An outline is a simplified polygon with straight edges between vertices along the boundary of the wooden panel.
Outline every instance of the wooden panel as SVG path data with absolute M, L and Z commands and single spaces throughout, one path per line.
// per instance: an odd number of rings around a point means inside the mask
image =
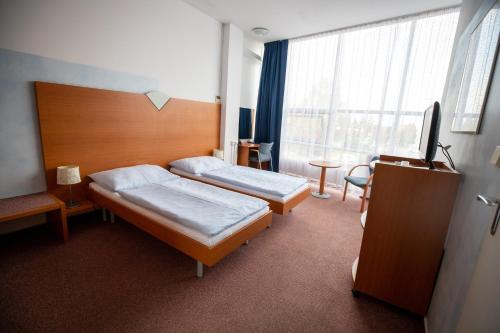
M 284 203 L 282 211 L 279 213 L 282 215 L 286 215 L 295 207 L 299 204 L 306 199 L 310 197 L 311 193 L 311 190 L 308 186 L 308 188 L 301 192 L 297 194 Z M 272 210 L 272 205 L 270 205 L 270 206 Z
M 354 289 L 391 303 L 420 315 L 426 315 L 443 251 L 444 242 L 453 208 L 460 177 L 458 173 L 449 170 L 441 171 L 415 167 L 403 167 L 392 164 L 381 163 L 376 164 L 371 195 L 363 237 Z
M 67 197 L 66 187 L 56 185 L 56 166 L 71 164 L 79 165 L 83 183 L 73 186 L 75 199 L 82 200 L 88 187 L 88 174 L 99 171 L 120 167 L 146 163 L 167 166 L 170 161 L 181 158 L 200 155 L 210 155 L 213 149 L 218 147 L 220 131 L 220 104 L 172 99 L 159 112 L 145 95 L 139 94 L 39 82 L 35 83 L 40 130 L 48 191 L 63 199 Z
M 391 162 L 402 161 L 402 160 L 410 162 L 411 165 L 417 167 L 428 167 L 428 164 L 421 159 L 412 158 L 396 156 L 388 155 L 381 155 L 380 157 L 380 161 L 385 162 Z M 437 161 L 433 161 L 433 163 L 436 169 L 434 170 L 445 171 L 454 173 L 458 173 L 455 170 L 451 169 L 443 162 Z
M 213 266 L 224 257 L 242 245 L 247 240 L 252 238 L 272 223 L 272 212 L 270 211 L 263 216 L 257 219 L 244 227 L 214 246 L 210 247 L 178 232 L 169 228 L 148 216 L 143 215 L 106 197 L 91 189 L 89 194 L 92 201 L 105 208 L 113 212 L 128 222 L 133 224 L 144 231 L 150 234 L 184 253 L 208 266 Z

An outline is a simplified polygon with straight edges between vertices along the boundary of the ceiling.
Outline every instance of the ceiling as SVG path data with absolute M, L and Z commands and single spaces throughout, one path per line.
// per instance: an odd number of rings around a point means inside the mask
M 461 0 L 183 0 L 212 17 L 224 23 L 231 22 L 249 34 L 254 27 L 264 27 L 269 29 L 270 33 L 260 40 L 269 41 L 291 38 L 381 20 L 460 4 Z

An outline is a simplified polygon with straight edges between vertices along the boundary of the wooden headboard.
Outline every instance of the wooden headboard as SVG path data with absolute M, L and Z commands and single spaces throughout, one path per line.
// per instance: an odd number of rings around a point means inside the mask
M 179 99 L 171 99 L 159 112 L 144 94 L 130 93 L 41 82 L 35 82 L 36 97 L 47 186 L 48 191 L 61 198 L 65 198 L 67 189 L 56 184 L 56 166 L 72 164 L 79 165 L 82 183 L 74 186 L 74 197 L 81 200 L 85 195 L 89 180 L 86 176 L 94 172 L 120 167 L 146 163 L 166 166 L 173 160 L 185 157 L 211 154 L 213 149 L 219 147 L 220 125 L 220 104 L 191 101 Z

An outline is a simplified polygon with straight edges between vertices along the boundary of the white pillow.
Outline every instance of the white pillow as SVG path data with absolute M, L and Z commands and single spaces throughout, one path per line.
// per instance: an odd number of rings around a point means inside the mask
M 166 181 L 176 179 L 180 177 L 170 172 L 164 168 L 157 165 L 149 165 L 140 165 L 132 167 L 137 169 L 147 179 L 149 183 L 156 184 Z
M 177 176 L 164 169 L 159 166 L 151 165 L 139 165 L 137 166 L 118 168 L 95 173 L 88 176 L 100 185 L 108 189 L 116 192 L 122 190 L 129 189 L 173 179 L 178 178 Z
M 170 163 L 170 167 L 171 166 L 179 170 L 193 174 L 201 174 L 201 173 L 230 166 L 230 164 L 212 156 L 200 156 L 198 157 L 186 158 L 177 160 Z
M 100 185 L 108 189 L 113 191 L 117 191 L 148 185 L 149 183 L 145 176 L 134 167 L 125 167 L 123 168 L 118 168 L 95 173 L 89 175 L 92 179 Z

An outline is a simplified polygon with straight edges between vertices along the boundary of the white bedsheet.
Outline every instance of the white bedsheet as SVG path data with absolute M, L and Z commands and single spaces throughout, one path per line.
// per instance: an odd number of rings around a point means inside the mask
M 296 190 L 285 196 L 281 196 L 273 195 L 255 190 L 251 190 L 242 186 L 238 186 L 206 177 L 201 175 L 193 174 L 180 170 L 171 167 L 170 171 L 175 174 L 190 179 L 197 180 L 201 182 L 213 185 L 253 196 L 261 198 L 265 200 L 270 200 L 282 203 L 285 203 L 289 200 L 293 198 L 298 194 L 309 188 L 309 184 L 307 183 L 300 187 Z
M 246 218 L 245 220 L 226 229 L 220 233 L 214 236 L 208 236 L 196 230 L 187 227 L 155 212 L 133 203 L 120 196 L 119 193 L 108 190 L 94 182 L 91 182 L 89 187 L 103 196 L 131 210 L 149 218 L 161 225 L 171 229 L 197 241 L 209 247 L 213 247 L 240 230 L 269 212 L 269 207 L 266 207 L 258 212 Z
M 242 221 L 249 216 L 263 209 L 268 205 L 265 201 L 238 193 L 229 191 L 194 181 L 181 178 L 157 184 L 153 184 L 136 188 L 119 191 L 120 195 L 129 201 L 156 212 L 183 225 L 198 231 L 208 236 L 216 235 L 226 229 Z
M 242 166 L 231 166 L 223 168 L 204 172 L 203 171 L 202 176 L 230 184 L 265 193 L 282 197 L 287 195 L 295 191 L 307 183 L 306 179 L 268 171 Z

